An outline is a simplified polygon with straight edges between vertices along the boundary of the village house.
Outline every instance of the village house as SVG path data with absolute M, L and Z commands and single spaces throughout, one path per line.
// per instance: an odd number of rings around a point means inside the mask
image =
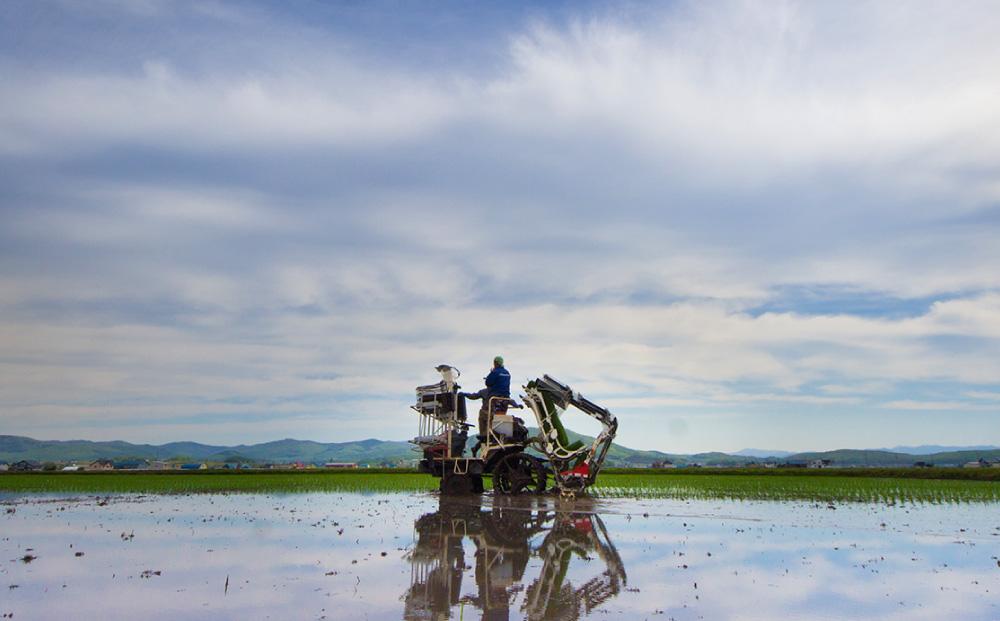
M 6 471 L 9 469 L 9 465 L 5 462 L 0 462 L 0 471 Z
M 114 470 L 114 463 L 109 459 L 98 459 L 87 465 L 86 470 Z
M 38 462 L 29 460 L 21 460 L 10 465 L 9 471 L 16 472 L 23 472 L 40 470 L 41 466 Z
M 125 460 L 114 463 L 114 469 L 119 470 L 141 470 L 147 468 L 148 464 L 145 460 Z
M 359 464 L 351 462 L 328 462 L 323 465 L 324 468 L 341 469 L 357 469 Z
M 183 464 L 180 467 L 181 470 L 189 471 L 194 470 L 204 470 L 209 469 L 207 465 L 203 463 L 189 463 Z
M 781 468 L 804 468 L 809 467 L 807 463 L 803 461 L 786 461 L 781 463 L 776 467 Z
M 808 467 L 809 468 L 817 469 L 831 467 L 832 461 L 828 459 L 816 459 L 809 462 Z
M 651 463 L 649 467 L 653 469 L 659 469 L 676 468 L 675 464 L 669 460 L 664 460 L 662 461 L 655 461 Z
M 980 458 L 979 460 L 967 462 L 963 467 L 966 468 L 977 468 L 990 467 L 990 463 L 984 459 Z

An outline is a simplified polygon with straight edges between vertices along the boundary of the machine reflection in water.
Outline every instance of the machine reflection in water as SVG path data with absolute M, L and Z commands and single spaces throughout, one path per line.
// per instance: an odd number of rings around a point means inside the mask
M 443 621 L 452 618 L 453 609 L 470 613 L 469 607 L 482 611 L 482 619 L 498 620 L 522 617 L 531 620 L 575 620 L 616 596 L 628 583 L 624 566 L 600 517 L 595 513 L 559 509 L 558 505 L 542 499 L 520 500 L 496 496 L 487 508 L 474 502 L 442 498 L 438 511 L 421 516 L 415 523 L 414 546 L 407 557 L 411 565 L 411 584 L 403 598 L 405 619 Z M 578 584 L 572 583 L 579 569 L 589 570 L 595 557 L 603 563 L 603 571 Z M 463 579 L 472 568 L 475 576 L 475 594 L 463 589 Z M 474 566 L 467 565 L 467 555 L 471 555 Z M 530 564 L 534 575 L 524 576 Z

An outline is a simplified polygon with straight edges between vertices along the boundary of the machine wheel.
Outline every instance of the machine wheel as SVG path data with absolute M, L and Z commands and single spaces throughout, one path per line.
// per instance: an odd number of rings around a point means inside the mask
M 441 494 L 450 496 L 465 495 L 473 494 L 475 488 L 475 484 L 472 478 L 468 475 L 447 474 L 441 478 L 440 487 Z
M 539 460 L 525 453 L 513 453 L 501 459 L 493 471 L 493 484 L 495 493 L 514 495 L 524 492 L 533 493 L 544 493 L 546 486 L 546 473 L 543 465 Z

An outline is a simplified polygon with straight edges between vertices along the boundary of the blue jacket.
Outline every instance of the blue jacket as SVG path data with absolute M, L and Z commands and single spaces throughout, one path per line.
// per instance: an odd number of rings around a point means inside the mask
M 493 368 L 485 379 L 488 396 L 497 396 L 510 397 L 510 374 L 503 366 Z

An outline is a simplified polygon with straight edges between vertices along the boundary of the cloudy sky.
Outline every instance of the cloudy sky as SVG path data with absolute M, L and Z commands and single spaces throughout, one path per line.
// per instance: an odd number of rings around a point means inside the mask
M 406 439 L 414 435 L 413 386 L 436 381 L 435 364 L 454 363 L 474 390 L 499 352 L 518 383 L 546 372 L 562 379 L 619 415 L 621 444 L 669 451 L 862 448 L 903 444 L 1000 444 L 1000 15 L 994 2 L 674 2 L 650 4 L 407 2 L 188 2 L 181 0 L 11 1 L 0 11 L 0 433 L 36 437 L 237 443 L 281 439 Z

